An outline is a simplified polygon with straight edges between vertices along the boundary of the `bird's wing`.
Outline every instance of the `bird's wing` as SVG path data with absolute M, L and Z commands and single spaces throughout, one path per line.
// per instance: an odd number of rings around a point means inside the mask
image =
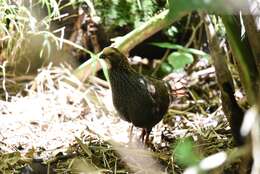
M 164 81 L 149 77 L 145 77 L 147 91 L 148 91 L 151 98 L 153 99 L 154 103 L 154 108 L 155 108 L 154 112 L 159 113 L 164 113 L 167 109 L 169 105 L 170 101 L 169 93 L 169 89 L 168 85 Z
M 158 95 L 159 95 L 158 87 L 156 81 L 150 78 L 148 78 L 144 76 L 140 76 L 139 81 L 141 83 L 141 87 L 145 89 L 145 90 L 142 91 L 146 91 L 148 96 L 150 97 L 151 101 L 153 101 L 153 104 L 156 104 L 156 100 Z

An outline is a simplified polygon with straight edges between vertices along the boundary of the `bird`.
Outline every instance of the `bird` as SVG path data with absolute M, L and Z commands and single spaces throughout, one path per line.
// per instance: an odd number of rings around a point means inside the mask
M 112 94 L 113 105 L 119 114 L 120 118 L 132 124 L 136 127 L 142 128 L 142 133 L 140 137 L 145 144 L 149 142 L 149 135 L 152 129 L 156 124 L 162 120 L 163 116 L 167 113 L 170 103 L 171 99 L 170 92 L 170 87 L 165 81 L 151 77 L 145 76 L 138 72 L 133 69 L 128 61 L 127 57 L 116 48 L 112 47 L 105 47 L 99 57 L 109 63 L 110 68 L 108 69 L 108 73 Z

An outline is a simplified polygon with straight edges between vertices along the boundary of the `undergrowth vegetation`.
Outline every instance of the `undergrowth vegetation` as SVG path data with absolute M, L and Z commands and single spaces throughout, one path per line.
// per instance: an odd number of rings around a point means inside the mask
M 115 173 L 202 173 L 206 172 L 223 173 L 259 173 L 259 164 L 252 162 L 258 160 L 259 146 L 259 77 L 259 36 L 253 12 L 246 8 L 252 3 L 228 1 L 215 1 L 193 0 L 189 3 L 177 0 L 92 0 L 38 0 L 26 1 L 0 0 L 0 100 L 0 173 Z M 98 58 L 104 47 L 113 45 L 129 57 L 129 61 L 136 71 L 146 75 L 164 79 L 177 89 L 185 87 L 185 94 L 179 98 L 175 93 L 171 106 L 161 122 L 152 129 L 150 147 L 143 146 L 138 138 L 141 133 L 139 128 L 131 128 L 128 123 L 120 119 L 113 106 L 109 87 L 107 65 Z

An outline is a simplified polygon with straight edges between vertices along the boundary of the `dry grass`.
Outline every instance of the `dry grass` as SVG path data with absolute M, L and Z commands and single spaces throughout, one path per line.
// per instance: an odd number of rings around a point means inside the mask
M 153 130 L 152 134 L 153 140 L 151 148 L 147 149 L 138 143 L 139 129 L 135 128 L 133 133 L 134 137 L 133 142 L 129 144 L 129 140 L 128 133 L 130 126 L 127 122 L 120 120 L 113 108 L 111 97 L 110 90 L 93 83 L 89 84 L 83 84 L 72 75 L 70 71 L 64 67 L 54 67 L 50 66 L 41 70 L 34 80 L 27 84 L 23 91 L 15 96 L 11 96 L 9 101 L 0 100 L 0 120 L 1 124 L 0 128 L 1 152 L 7 154 L 18 150 L 22 156 L 17 162 L 27 157 L 31 158 L 39 157 L 49 161 L 56 170 L 60 172 L 75 170 L 85 171 L 87 173 L 126 173 L 130 171 L 137 173 L 175 173 L 173 172 L 182 173 L 183 167 L 179 166 L 173 154 L 172 146 L 177 142 L 179 138 L 190 137 L 196 142 L 196 148 L 201 154 L 201 156 L 206 156 L 215 152 L 231 147 L 231 143 L 229 127 L 219 104 L 213 113 L 204 110 L 212 104 L 207 102 L 203 98 L 197 99 L 193 98 L 184 100 L 181 102 L 189 103 L 185 110 L 170 109 L 163 122 L 160 122 Z M 70 157 L 62 159 L 57 154 L 64 156 L 68 155 Z M 4 170 L 11 169 L 10 165 Z M 204 93 L 210 93 L 209 90 Z M 218 97 L 213 95 L 212 98 Z

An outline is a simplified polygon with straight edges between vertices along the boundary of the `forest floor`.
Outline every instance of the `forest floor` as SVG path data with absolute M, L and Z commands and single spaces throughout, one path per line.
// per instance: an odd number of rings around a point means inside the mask
M 141 130 L 137 128 L 133 128 L 133 137 L 130 144 L 129 136 L 130 124 L 120 119 L 113 108 L 110 90 L 98 84 L 84 84 L 72 75 L 71 71 L 63 67 L 48 67 L 41 70 L 35 78 L 23 87 L 23 91 L 13 96 L 8 96 L 8 101 L 0 100 L 0 139 L 1 159 L 0 171 L 10 172 L 32 170 L 36 173 L 46 173 L 46 171 L 61 173 L 80 171 L 87 173 L 129 173 L 133 172 L 140 173 L 183 173 L 184 169 L 189 162 L 181 165 L 181 161 L 176 154 L 176 147 L 184 138 L 189 139 L 193 142 L 193 149 L 199 154 L 198 159 L 223 150 L 225 151 L 233 147 L 232 137 L 230 132 L 230 128 L 222 110 L 220 96 L 215 78 L 214 69 L 210 65 L 200 66 L 192 74 L 183 76 L 187 81 L 187 87 L 188 95 L 174 101 L 163 121 L 154 127 L 150 136 L 151 143 L 148 148 L 141 144 L 139 138 Z M 8 89 L 4 89 L 5 95 L 8 95 Z M 173 78 L 177 74 L 173 73 Z

